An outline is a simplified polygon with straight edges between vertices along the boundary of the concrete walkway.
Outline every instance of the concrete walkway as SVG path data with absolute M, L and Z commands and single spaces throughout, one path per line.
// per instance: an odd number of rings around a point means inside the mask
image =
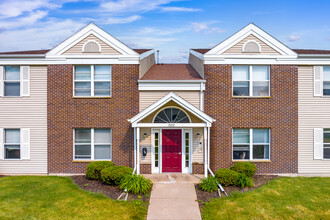
M 159 219 L 201 219 L 201 216 L 197 200 L 194 184 L 195 183 L 199 182 L 200 177 L 186 174 L 160 174 L 156 175 L 145 175 L 146 177 L 151 179 L 154 183 L 153 188 L 151 195 L 147 218 L 148 220 Z

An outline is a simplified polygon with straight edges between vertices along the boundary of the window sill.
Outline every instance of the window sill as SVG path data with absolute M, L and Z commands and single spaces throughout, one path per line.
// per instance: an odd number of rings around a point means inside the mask
M 112 161 L 110 160 L 74 160 L 71 162 L 76 163 L 89 163 L 97 161 Z
M 232 96 L 233 99 L 271 99 L 271 96 L 262 96 L 258 97 L 254 96 Z
M 71 97 L 74 99 L 109 99 L 113 98 L 110 96 L 106 96 L 108 97 Z
M 270 160 L 232 160 L 232 162 L 254 162 L 252 163 L 258 162 L 265 163 L 269 163 L 272 161 Z

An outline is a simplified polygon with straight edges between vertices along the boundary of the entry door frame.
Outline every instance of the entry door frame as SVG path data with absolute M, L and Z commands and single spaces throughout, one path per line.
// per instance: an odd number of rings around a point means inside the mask
M 176 128 L 152 128 L 151 131 L 151 145 L 152 173 L 162 173 L 162 131 L 163 129 L 167 130 L 172 129 L 181 129 L 182 141 L 181 145 L 182 149 L 181 150 L 182 154 L 181 155 L 181 159 L 182 173 L 192 173 L 192 149 L 193 151 L 192 142 L 193 139 L 192 134 L 193 136 L 192 128 L 180 128 L 174 127 Z M 185 154 L 186 156 L 185 147 L 185 134 L 189 132 L 189 167 L 185 167 Z M 159 142 L 158 151 L 158 167 L 155 167 L 155 133 L 159 132 L 159 139 L 158 144 Z

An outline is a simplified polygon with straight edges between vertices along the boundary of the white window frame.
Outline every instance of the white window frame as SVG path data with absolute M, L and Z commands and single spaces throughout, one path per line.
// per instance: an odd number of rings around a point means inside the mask
M 74 65 L 73 68 L 73 97 L 78 98 L 91 98 L 89 97 L 98 98 L 111 97 L 112 95 L 112 66 L 107 64 L 103 64 L 109 66 L 110 66 L 110 80 L 96 80 L 94 79 L 95 69 L 94 71 L 96 65 Z M 76 96 L 75 91 L 75 82 L 90 82 L 91 84 L 91 95 L 89 96 Z M 77 66 L 90 66 L 91 70 L 91 79 L 89 80 L 76 80 L 75 77 L 75 67 Z M 95 96 L 94 85 L 95 82 L 109 82 L 110 84 L 110 95 L 108 96 Z
M 21 139 L 21 129 L 19 128 L 4 128 L 3 131 L 3 144 L 2 148 L 3 154 L 3 159 L 6 160 L 22 160 Z M 19 145 L 20 147 L 20 158 L 6 158 L 6 149 L 5 151 L 6 145 Z M 6 141 L 6 131 L 8 130 L 19 130 L 20 143 L 10 143 L 8 144 L 4 141 Z
M 271 129 L 269 128 L 233 128 L 232 131 L 232 160 L 235 161 L 270 161 L 271 159 Z M 234 135 L 233 133 L 234 129 L 249 129 L 249 159 L 235 159 L 233 158 L 234 154 L 234 145 L 248 145 L 245 143 L 234 143 L 233 139 Z M 253 159 L 253 145 L 269 145 L 269 159 Z M 253 130 L 255 129 L 268 129 L 269 133 L 269 143 L 258 143 L 254 144 L 253 141 Z
M 324 135 L 325 129 L 330 129 L 330 128 L 322 128 L 322 136 L 323 134 L 322 141 L 322 156 L 323 160 L 330 160 L 330 158 L 325 158 L 324 156 L 324 152 L 325 146 L 323 145 L 330 145 L 330 143 L 324 143 Z M 330 148 L 330 147 L 326 147 L 329 148 Z
M 232 97 L 269 97 L 272 95 L 270 93 L 271 89 L 271 81 L 270 66 L 268 65 L 232 65 Z M 253 81 L 254 83 L 253 76 L 253 66 L 266 66 L 268 70 L 268 74 L 269 79 L 268 80 L 258 81 L 254 81 L 257 82 L 268 82 L 268 96 L 254 96 L 253 93 Z M 234 66 L 246 66 L 250 67 L 248 68 L 249 80 L 233 80 Z M 249 82 L 249 95 L 247 96 L 242 96 L 234 95 L 234 82 L 237 82 L 235 81 L 240 82 Z
M 4 66 L 3 67 L 3 74 L 2 79 L 3 77 L 3 83 L 2 81 L 3 85 L 2 90 L 3 97 L 21 97 L 22 95 L 22 81 L 21 66 L 17 65 L 6 65 Z M 18 80 L 6 80 L 6 67 L 8 66 L 18 66 L 19 68 L 19 73 L 20 79 Z M 19 85 L 19 95 L 17 96 L 6 96 L 5 93 L 5 86 L 6 82 L 11 83 L 19 83 L 20 87 Z
M 76 161 L 112 161 L 112 130 L 111 128 L 74 128 L 73 131 L 73 160 Z M 90 142 L 91 148 L 91 158 L 89 159 L 84 158 L 80 159 L 81 158 L 75 158 L 75 146 L 78 145 L 87 145 L 84 143 L 75 143 L 75 130 L 79 130 L 80 129 L 90 129 L 91 131 L 91 144 Z M 95 145 L 110 145 L 110 159 L 94 159 L 94 149 Z M 99 143 L 95 144 L 94 141 L 94 139 L 95 129 L 110 129 L 110 143 Z
M 320 76 L 321 74 L 321 80 L 320 78 L 321 82 L 321 93 L 323 97 L 330 97 L 330 95 L 325 95 L 324 92 L 324 82 L 329 82 L 330 84 L 330 81 L 324 80 L 324 67 L 328 67 L 326 66 L 322 66 Z

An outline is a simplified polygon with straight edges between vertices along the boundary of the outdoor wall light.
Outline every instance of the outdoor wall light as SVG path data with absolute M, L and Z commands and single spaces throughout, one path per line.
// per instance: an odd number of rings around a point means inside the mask
M 144 133 L 144 138 L 148 137 L 147 136 L 147 133 Z
M 197 133 L 197 136 L 200 136 L 200 133 Z

